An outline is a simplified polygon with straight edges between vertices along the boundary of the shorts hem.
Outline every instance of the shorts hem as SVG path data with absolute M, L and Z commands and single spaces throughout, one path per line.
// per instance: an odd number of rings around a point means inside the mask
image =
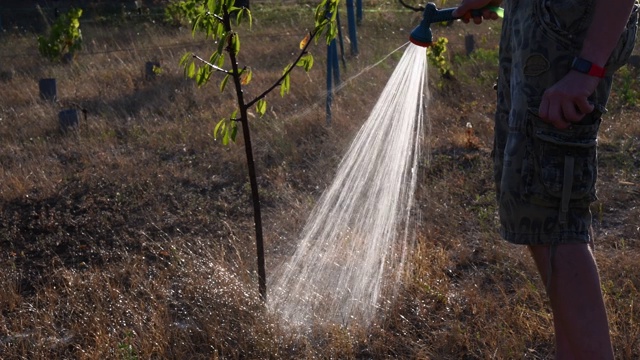
M 505 229 L 500 229 L 500 235 L 507 241 L 513 244 L 520 245 L 530 245 L 534 246 L 539 245 L 575 244 L 583 244 L 591 242 L 591 236 L 587 233 L 566 232 L 546 234 L 534 233 L 519 233 L 506 231 Z

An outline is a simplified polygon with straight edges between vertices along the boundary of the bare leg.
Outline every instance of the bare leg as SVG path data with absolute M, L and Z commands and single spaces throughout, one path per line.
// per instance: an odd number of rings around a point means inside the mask
M 574 359 L 596 359 L 600 360 L 613 359 L 613 352 L 609 332 L 608 321 L 600 286 L 600 280 L 595 260 L 588 244 L 564 244 L 557 245 L 553 259 L 553 265 L 550 269 L 551 251 L 551 246 L 529 246 L 531 252 L 544 284 L 549 284 L 548 292 L 554 319 L 554 326 L 556 333 L 557 360 Z M 547 282 L 551 270 L 551 281 Z

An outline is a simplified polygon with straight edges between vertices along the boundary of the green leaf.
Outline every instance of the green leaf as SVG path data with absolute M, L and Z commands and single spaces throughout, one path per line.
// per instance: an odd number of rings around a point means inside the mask
M 218 13 L 217 12 L 216 5 L 216 0 L 208 0 L 206 6 L 207 4 L 207 7 L 208 11 L 214 14 Z
M 249 27 L 251 30 L 252 24 L 252 14 L 250 10 L 248 9 L 247 8 L 245 12 L 248 14 Z
M 227 74 L 223 79 L 220 85 L 220 91 L 223 92 L 230 77 L 230 74 Z
M 187 51 L 181 58 L 179 62 L 179 65 L 183 67 L 186 67 L 186 65 L 189 60 L 192 56 L 192 53 L 188 52 Z
M 230 34 L 231 33 L 226 33 L 218 40 L 217 53 L 222 54 L 224 53 L 224 49 L 226 42 L 227 44 L 227 39 Z
M 217 140 L 219 136 L 222 131 L 225 131 L 226 125 L 226 119 L 222 118 L 217 124 L 214 129 L 214 139 L 216 139 Z
M 214 69 L 208 66 L 205 66 L 205 83 L 209 81 L 210 78 L 212 73 L 213 73 Z
M 224 53 L 223 53 L 219 54 L 219 55 L 216 63 L 213 63 L 217 66 L 221 68 L 224 66 Z
M 222 141 L 222 145 L 228 145 L 230 140 L 234 141 L 237 133 L 237 127 L 236 120 L 237 110 L 234 111 L 229 118 L 229 120 L 225 119 L 221 120 L 225 122 L 224 129 L 221 129 Z M 228 120 L 229 124 L 227 125 Z
M 227 145 L 229 144 L 229 129 L 227 128 L 225 128 L 225 130 L 223 134 L 222 140 L 222 144 L 226 146 Z
M 244 8 L 243 8 L 234 7 L 230 9 L 230 12 L 236 11 L 237 12 L 236 19 L 236 24 L 240 25 L 243 16 L 244 10 Z
M 214 29 L 215 31 L 214 24 L 214 23 L 209 16 L 206 16 L 206 22 L 205 20 L 202 26 L 204 28 L 206 36 L 206 38 L 212 37 L 212 34 L 214 34 Z
M 199 87 L 205 84 L 207 79 L 206 70 L 206 68 L 204 67 L 200 67 L 197 72 L 196 77 L 196 82 Z
M 200 15 L 196 17 L 194 23 L 193 21 L 192 32 L 192 36 L 195 36 L 196 30 L 197 32 L 198 26 L 199 24 L 202 19 L 202 16 Z
M 288 73 L 286 74 L 281 84 L 280 89 L 280 94 L 283 98 L 284 96 L 284 95 L 289 93 L 290 89 L 290 74 Z
M 304 68 L 306 72 L 309 72 L 313 66 L 314 62 L 314 59 L 312 55 L 311 54 L 307 54 L 309 55 L 306 55 L 307 59 L 307 62 L 305 67 Z
M 215 39 L 221 39 L 224 37 L 225 33 L 224 25 L 221 23 L 219 21 L 216 25 Z
M 337 23 L 334 21 L 332 21 L 329 26 L 329 28 L 327 34 L 327 44 L 328 44 L 336 37 L 337 33 Z
M 302 56 L 296 64 L 298 66 L 303 67 L 306 72 L 309 72 L 311 68 L 313 65 L 313 57 L 311 54 L 307 54 L 303 56 Z
M 191 62 L 191 63 L 188 68 L 187 76 L 190 78 L 194 78 L 196 73 L 196 67 L 195 62 Z
M 326 12 L 326 0 L 324 0 L 320 2 L 316 8 L 315 17 L 315 24 L 316 28 L 318 26 L 324 21 Z
M 231 38 L 232 43 L 231 43 L 234 55 L 236 55 L 239 53 L 240 49 L 240 41 L 239 36 L 237 33 L 233 33 L 235 34 L 232 34 L 232 40 Z
M 212 13 L 220 15 L 222 15 L 223 12 L 224 2 L 219 0 L 215 0 L 215 8 L 213 12 L 212 10 Z
M 236 121 L 232 121 L 231 126 L 231 132 L 230 137 L 231 141 L 235 142 L 238 130 L 237 122 Z
M 256 104 L 256 111 L 259 115 L 261 118 L 266 112 L 267 108 L 267 104 L 266 100 L 262 99 L 260 99 Z
M 212 53 L 209 59 L 209 63 L 216 65 L 216 61 L 217 62 L 220 55 L 216 52 L 215 52 L 213 53 Z

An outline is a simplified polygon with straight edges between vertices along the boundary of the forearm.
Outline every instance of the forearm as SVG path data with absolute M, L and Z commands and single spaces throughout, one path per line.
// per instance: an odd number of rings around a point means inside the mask
M 593 63 L 604 67 L 628 21 L 634 2 L 634 0 L 595 0 L 595 12 L 580 53 L 579 56 Z

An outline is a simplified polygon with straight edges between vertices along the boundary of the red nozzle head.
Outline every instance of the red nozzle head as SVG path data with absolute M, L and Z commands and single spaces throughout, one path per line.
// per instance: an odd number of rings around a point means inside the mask
M 415 45 L 423 47 L 427 47 L 431 46 L 433 42 L 431 29 L 428 25 L 420 24 L 411 32 L 409 39 Z

